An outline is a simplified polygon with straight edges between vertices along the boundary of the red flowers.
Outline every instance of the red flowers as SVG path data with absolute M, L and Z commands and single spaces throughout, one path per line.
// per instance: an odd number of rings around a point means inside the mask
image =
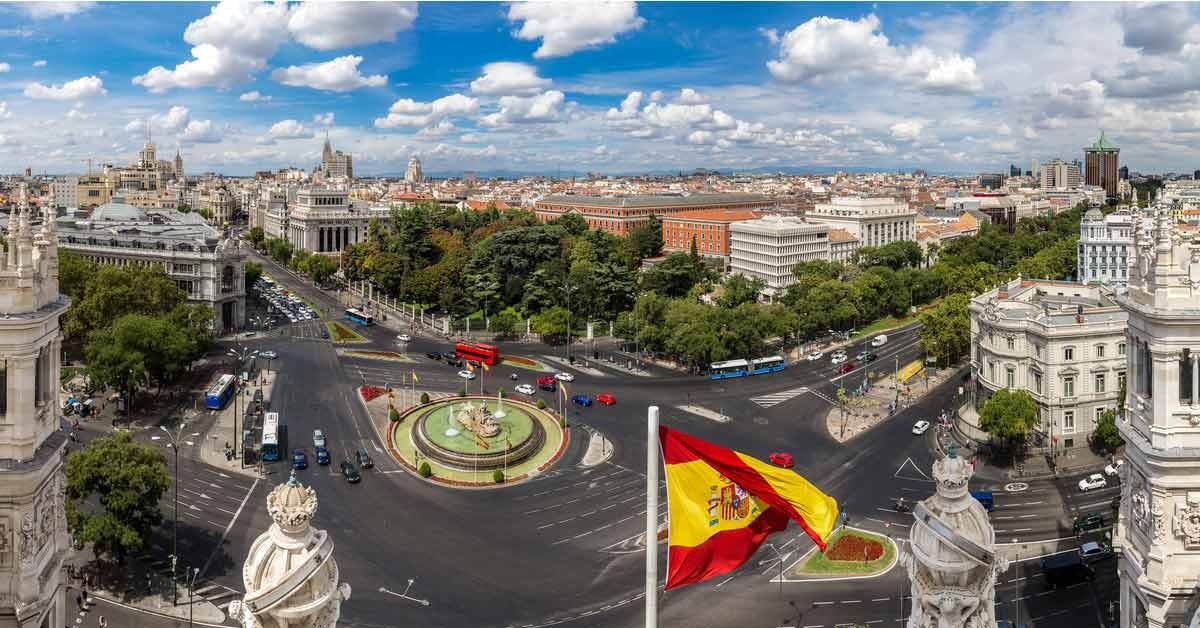
M 850 532 L 839 537 L 825 553 L 826 557 L 831 560 L 852 561 L 873 561 L 883 556 L 883 546 L 877 541 L 861 537 Z
M 359 389 L 362 397 L 365 401 L 369 402 L 389 392 L 387 388 L 375 386 L 363 386 Z

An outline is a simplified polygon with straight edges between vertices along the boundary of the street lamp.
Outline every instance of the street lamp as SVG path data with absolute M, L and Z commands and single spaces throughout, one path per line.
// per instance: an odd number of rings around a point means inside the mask
M 235 368 L 234 376 L 235 388 L 234 394 L 235 412 L 234 418 L 233 453 L 235 459 L 237 456 L 237 450 L 240 433 L 238 430 L 239 410 L 239 404 L 238 402 L 241 391 L 238 381 L 238 372 Z M 228 349 L 227 355 L 237 360 L 236 368 L 245 364 L 246 360 L 257 355 L 258 351 L 250 351 L 248 348 L 243 346 L 240 350 L 233 348 Z
M 194 586 L 196 579 L 200 570 L 199 568 L 193 568 L 191 572 L 191 576 L 188 581 L 189 620 L 189 628 L 194 626 L 193 620 L 194 604 L 193 598 Z
M 568 281 L 564 279 L 563 289 L 566 299 L 567 306 L 566 347 L 566 356 L 569 363 L 571 356 L 571 307 L 570 303 L 571 295 L 577 288 L 570 285 Z
M 172 539 L 172 583 L 173 605 L 177 605 L 176 566 L 178 556 L 177 547 L 178 514 L 180 477 L 178 464 L 179 446 L 181 442 L 190 446 L 195 444 L 191 441 L 181 441 L 182 431 L 186 426 L 186 422 L 180 422 L 174 434 L 163 425 L 159 426 L 160 430 L 165 433 L 170 441 L 169 445 L 174 451 L 174 465 L 175 469 L 174 486 L 174 509 Z

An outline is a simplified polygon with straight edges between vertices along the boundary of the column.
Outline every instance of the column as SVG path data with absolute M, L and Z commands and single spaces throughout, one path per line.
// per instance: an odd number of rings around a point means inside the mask
M 350 233 L 350 227 L 343 227 L 344 234 L 342 244 L 339 248 L 339 250 L 344 249 L 347 245 L 349 241 Z
M 1200 405 L 1200 367 L 1200 354 L 1193 350 L 1191 353 L 1191 396 L 1191 401 L 1192 405 Z

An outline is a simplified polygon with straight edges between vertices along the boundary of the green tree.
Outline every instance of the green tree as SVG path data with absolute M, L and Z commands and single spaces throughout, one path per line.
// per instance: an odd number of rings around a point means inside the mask
M 102 266 L 86 284 L 82 297 L 75 301 L 66 318 L 65 330 L 68 335 L 77 338 L 87 338 L 92 331 L 103 328 L 125 314 L 164 315 L 186 300 L 187 296 L 174 282 L 159 265 L 120 267 Z
M 654 291 L 669 297 L 677 297 L 684 296 L 696 284 L 711 277 L 711 272 L 698 257 L 681 253 L 672 253 L 663 260 L 656 264 L 642 275 L 642 290 L 647 291 Z
M 919 318 L 922 326 L 918 333 L 922 349 L 941 364 L 948 365 L 967 352 L 970 341 L 969 298 L 964 294 L 953 294 L 946 297 L 936 306 L 922 313 Z
M 580 236 L 588 231 L 589 226 L 585 219 L 579 214 L 574 212 L 569 212 L 550 223 L 565 230 L 569 235 L 576 236 Z
M 59 285 L 61 292 L 67 295 L 76 301 L 82 298 L 88 283 L 92 281 L 100 268 L 97 264 L 88 259 L 65 250 L 59 249 Z
M 338 271 L 337 263 L 328 256 L 322 255 L 312 255 L 307 258 L 305 268 L 305 272 L 314 283 L 319 284 L 323 284 Z
M 906 267 L 916 267 L 920 265 L 924 257 L 919 245 L 915 241 L 899 240 L 879 247 L 861 247 L 856 253 L 858 265 L 867 268 L 877 266 L 885 266 L 894 270 Z
M 490 327 L 491 331 L 502 337 L 511 335 L 516 329 L 518 321 L 517 317 L 513 312 L 505 310 L 490 317 Z
M 265 240 L 266 238 L 264 230 L 260 227 L 252 227 L 247 234 L 247 238 L 255 248 L 260 248 Z
M 261 265 L 251 261 L 246 261 L 244 268 L 245 284 L 247 288 L 254 285 L 263 275 L 263 268 Z
M 663 245 L 661 221 L 652 216 L 649 220 L 636 227 L 629 235 L 629 239 L 637 256 L 641 258 L 653 257 L 659 254 Z
M 729 309 L 735 308 L 743 304 L 756 302 L 759 294 L 765 286 L 765 282 L 758 277 L 748 278 L 739 273 L 734 273 L 727 278 L 722 285 L 723 292 L 717 301 L 720 306 Z
M 66 461 L 66 512 L 69 529 L 77 542 L 92 543 L 96 554 L 114 558 L 119 562 L 145 548 L 154 529 L 162 520 L 159 502 L 171 483 L 162 453 L 152 447 L 135 443 L 129 433 L 119 433 L 90 441 L 84 449 L 74 452 Z
M 979 413 L 979 426 L 985 432 L 1010 444 L 1022 443 L 1029 430 L 1036 426 L 1038 421 L 1038 407 L 1030 394 L 1024 390 L 999 389 L 985 402 Z
M 192 210 L 191 206 L 185 203 L 181 203 L 177 205 L 177 210 L 181 213 L 190 213 Z
M 555 306 L 533 316 L 531 325 L 534 331 L 545 336 L 565 336 L 567 332 L 570 315 L 566 308 L 561 306 Z
M 1116 422 L 1117 413 L 1111 409 L 1106 409 L 1098 418 L 1092 436 L 1092 443 L 1099 450 L 1106 453 L 1114 451 L 1125 443 L 1120 435 Z

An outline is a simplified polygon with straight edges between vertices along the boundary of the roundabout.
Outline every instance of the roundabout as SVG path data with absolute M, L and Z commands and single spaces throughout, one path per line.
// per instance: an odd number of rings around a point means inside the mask
M 494 487 L 521 482 L 537 475 L 558 460 L 569 440 L 569 434 L 556 416 L 527 402 L 491 397 L 472 396 L 452 397 L 438 399 L 389 414 L 399 420 L 391 420 L 388 432 L 390 453 L 401 463 L 429 481 L 456 487 Z

